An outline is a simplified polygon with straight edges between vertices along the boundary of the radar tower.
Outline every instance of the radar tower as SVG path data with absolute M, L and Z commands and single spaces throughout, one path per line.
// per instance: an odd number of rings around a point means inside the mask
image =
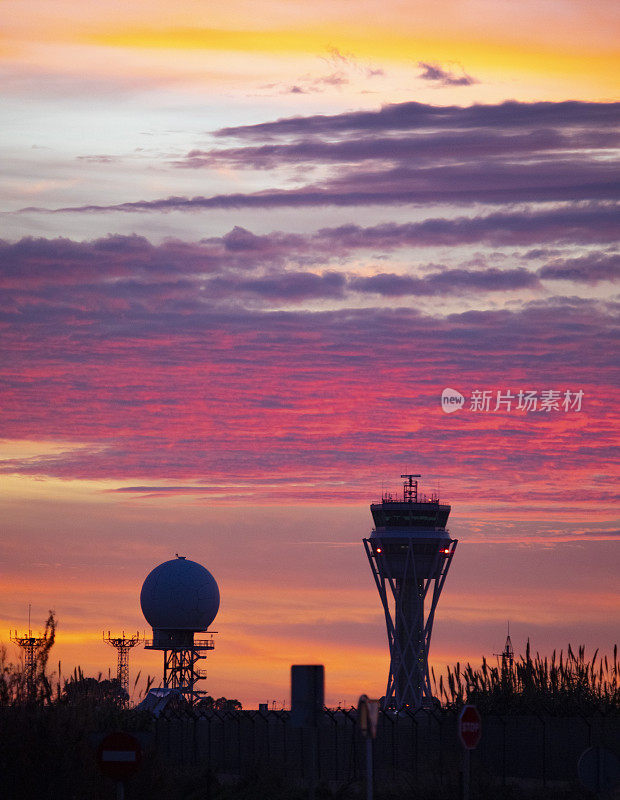
M 164 667 L 163 682 L 165 688 L 174 689 L 181 693 L 190 705 L 194 705 L 207 691 L 195 688 L 196 681 L 206 678 L 206 670 L 197 668 L 198 661 L 206 658 L 206 652 L 214 649 L 213 631 L 208 631 L 208 627 L 213 621 L 219 609 L 220 598 L 218 585 L 210 572 L 201 565 L 177 554 L 176 558 L 159 565 L 145 578 L 140 598 L 143 614 L 153 629 L 153 640 L 145 640 L 145 649 L 163 650 L 164 654 Z M 194 639 L 197 632 L 207 633 L 209 638 Z

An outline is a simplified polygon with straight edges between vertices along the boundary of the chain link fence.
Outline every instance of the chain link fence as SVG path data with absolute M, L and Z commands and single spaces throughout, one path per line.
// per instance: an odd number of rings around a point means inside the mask
M 216 774 L 240 775 L 274 770 L 296 782 L 309 776 L 313 748 L 317 747 L 319 780 L 330 783 L 351 783 L 365 775 L 365 746 L 358 729 L 356 709 L 325 710 L 317 729 L 294 728 L 290 723 L 289 711 L 216 711 L 191 714 L 167 713 L 155 720 L 155 747 L 160 759 L 177 766 L 203 765 Z M 558 783 L 575 783 L 577 779 L 577 761 L 584 749 L 595 744 L 605 746 L 620 755 L 620 712 L 556 715 L 533 709 L 527 713 L 483 714 L 483 734 L 478 748 L 472 752 L 472 782 L 489 779 L 505 784 L 514 781 L 534 784 L 543 788 Z M 403 780 L 444 785 L 458 783 L 462 755 L 456 732 L 457 713 L 439 709 L 381 713 L 374 748 L 374 770 L 377 781 L 396 782 Z

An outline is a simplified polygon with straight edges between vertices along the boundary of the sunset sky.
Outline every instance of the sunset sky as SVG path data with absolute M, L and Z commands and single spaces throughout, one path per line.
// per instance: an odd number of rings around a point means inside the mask
M 288 702 L 291 663 L 325 663 L 327 703 L 355 702 L 360 693 L 381 696 L 387 679 L 388 652 L 381 608 L 361 542 L 372 526 L 368 505 L 413 470 L 452 507 L 449 529 L 459 543 L 437 614 L 431 656 L 435 669 L 500 652 L 509 619 L 514 645 L 548 654 L 570 643 L 609 652 L 617 638 L 619 612 L 617 495 L 619 74 L 620 8 L 616 1 L 378 0 L 136 1 L 5 0 L 0 9 L 2 192 L 0 208 L 0 525 L 0 640 L 7 642 L 9 628 L 25 629 L 31 602 L 35 631 L 52 607 L 60 623 L 53 659 L 67 675 L 78 663 L 88 675 L 115 669 L 115 652 L 101 642 L 101 631 L 144 630 L 138 592 L 149 570 L 178 552 L 205 565 L 218 581 L 222 599 L 206 689 L 255 707 L 258 702 Z M 130 669 L 161 677 L 161 655 L 134 649 Z M 440 401 L 446 387 L 464 395 L 463 407 L 446 415 Z

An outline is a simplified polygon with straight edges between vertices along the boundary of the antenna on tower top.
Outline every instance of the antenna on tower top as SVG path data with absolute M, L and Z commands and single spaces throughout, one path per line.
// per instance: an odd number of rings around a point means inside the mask
M 412 479 L 421 477 L 420 474 L 408 474 L 401 474 L 401 478 L 407 478 L 407 481 L 404 485 L 404 501 L 410 503 L 417 503 L 418 499 L 418 481 Z

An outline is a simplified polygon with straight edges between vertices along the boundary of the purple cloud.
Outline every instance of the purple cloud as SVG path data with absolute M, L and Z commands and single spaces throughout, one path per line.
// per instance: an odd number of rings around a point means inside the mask
M 241 296 L 249 294 L 253 294 L 269 300 L 292 301 L 297 302 L 308 299 L 317 298 L 341 298 L 345 295 L 346 277 L 339 272 L 328 271 L 321 274 L 306 272 L 290 272 L 247 279 L 240 279 L 232 277 L 212 278 L 204 285 L 207 293 L 225 296 Z
M 620 277 L 620 255 L 596 252 L 581 257 L 557 259 L 549 263 L 539 270 L 538 274 L 541 278 L 549 280 L 562 280 L 593 284 L 603 281 L 618 281 Z
M 439 64 L 433 64 L 425 62 L 418 62 L 418 65 L 422 71 L 419 77 L 424 80 L 435 82 L 443 86 L 469 86 L 479 82 L 463 71 L 461 75 L 457 75 L 451 71 L 443 69 Z
M 536 275 L 523 268 L 503 270 L 491 268 L 478 270 L 455 269 L 434 273 L 423 278 L 416 278 L 411 276 L 381 273 L 370 277 L 363 277 L 352 279 L 349 284 L 352 289 L 364 292 L 371 292 L 387 296 L 455 294 L 469 292 L 507 291 L 538 286 L 538 280 Z
M 300 163 L 323 167 L 317 179 L 291 189 L 289 180 L 258 192 L 155 199 L 57 209 L 54 213 L 149 212 L 247 208 L 268 209 L 336 206 L 341 207 L 441 204 L 451 205 L 533 203 L 616 200 L 620 169 L 610 157 L 617 145 L 618 104 L 577 103 L 509 103 L 494 106 L 440 107 L 409 103 L 387 106 L 376 112 L 357 112 L 326 117 L 297 118 L 217 131 L 217 136 L 250 139 L 251 146 L 191 151 L 177 166 L 197 168 L 223 163 L 236 168 L 272 169 L 276 167 L 294 168 L 296 182 Z
M 421 222 L 400 224 L 390 223 L 364 228 L 353 224 L 319 230 L 315 236 L 314 246 L 318 246 L 323 241 L 330 242 L 332 247 L 349 248 L 392 248 L 402 246 L 444 246 L 480 243 L 495 246 L 510 245 L 519 246 L 542 242 L 582 244 L 616 241 L 619 219 L 618 208 L 614 205 L 592 203 L 572 205 L 553 209 L 529 209 L 495 213 L 473 217 L 439 218 L 429 218 Z
M 379 160 L 405 164 L 416 158 L 417 163 L 431 163 L 438 160 L 451 161 L 476 158 L 502 156 L 506 158 L 530 156 L 541 156 L 546 153 L 555 157 L 563 151 L 572 152 L 616 148 L 620 143 L 620 138 L 615 131 L 600 130 L 578 131 L 547 128 L 528 131 L 505 132 L 492 130 L 435 132 L 427 134 L 413 132 L 406 136 L 349 136 L 338 141 L 323 141 L 315 137 L 301 138 L 293 142 L 282 142 L 232 148 L 190 151 L 185 158 L 174 165 L 183 168 L 208 168 L 222 164 L 237 168 L 269 169 L 287 164 L 310 163 L 360 163 L 366 161 Z
M 438 132 L 442 130 L 456 129 L 487 128 L 498 130 L 509 130 L 526 127 L 535 129 L 548 126 L 562 128 L 582 127 L 586 128 L 617 127 L 620 114 L 620 103 L 596 103 L 575 101 L 522 103 L 515 101 L 508 101 L 497 105 L 473 105 L 468 107 L 448 106 L 434 106 L 413 102 L 385 105 L 378 111 L 358 111 L 332 115 L 284 118 L 275 121 L 251 125 L 222 128 L 215 132 L 217 137 L 262 138 L 277 136 L 303 136 L 345 133 L 417 130 L 425 129 Z
M 143 237 L 114 235 L 89 242 L 76 242 L 69 239 L 23 239 L 13 243 L 0 241 L 0 284 L 4 289 L 25 290 L 32 286 L 62 286 L 80 284 L 83 288 L 94 282 L 105 280 L 108 291 L 120 293 L 122 286 L 145 286 L 151 283 L 166 282 L 180 290 L 184 279 L 200 276 L 218 278 L 231 274 L 250 273 L 253 279 L 265 272 L 271 281 L 274 273 L 300 273 L 291 266 L 322 265 L 329 258 L 349 259 L 358 251 L 384 252 L 403 247 L 453 246 L 478 244 L 493 247 L 530 247 L 534 244 L 575 245 L 613 243 L 617 236 L 617 209 L 609 204 L 579 204 L 541 211 L 525 209 L 472 217 L 434 218 L 412 223 L 388 223 L 367 227 L 352 224 L 322 229 L 305 235 L 277 232 L 259 235 L 237 226 L 223 236 L 192 243 L 171 240 L 155 246 Z M 579 282 L 612 279 L 618 263 L 614 254 L 597 250 L 567 259 L 559 250 L 551 261 L 548 247 L 525 253 L 522 257 L 540 269 L 540 278 L 572 279 Z M 317 274 L 308 271 L 308 280 L 316 280 Z M 335 296 L 333 285 L 327 296 Z
M 498 163 L 481 159 L 477 162 L 426 167 L 419 169 L 403 167 L 362 171 L 355 169 L 340 174 L 337 178 L 291 190 L 262 191 L 254 193 L 188 197 L 172 197 L 107 205 L 90 205 L 55 209 L 49 213 L 78 213 L 170 211 L 195 211 L 209 209 L 229 209 L 248 208 L 265 209 L 337 206 L 352 207 L 379 205 L 420 205 L 431 203 L 466 205 L 477 203 L 500 204 L 519 202 L 559 202 L 615 199 L 620 178 L 620 167 L 596 160 L 578 159 L 520 163 Z M 23 212 L 46 212 L 46 209 L 26 208 Z

